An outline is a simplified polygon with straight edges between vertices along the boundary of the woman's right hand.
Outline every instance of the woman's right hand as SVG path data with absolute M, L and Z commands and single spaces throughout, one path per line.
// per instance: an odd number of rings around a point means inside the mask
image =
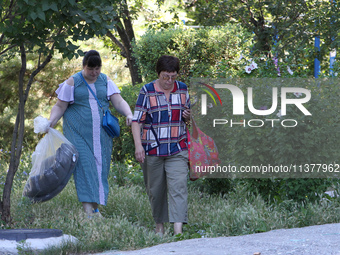
M 135 156 L 136 160 L 140 163 L 144 163 L 145 156 L 145 152 L 143 146 L 141 145 L 139 146 L 137 146 L 135 150 Z
M 134 140 L 135 148 L 135 157 L 138 162 L 143 163 L 144 163 L 145 156 L 145 152 L 141 142 L 141 126 L 140 124 L 136 122 L 132 122 L 131 127 L 132 125 L 132 132 Z

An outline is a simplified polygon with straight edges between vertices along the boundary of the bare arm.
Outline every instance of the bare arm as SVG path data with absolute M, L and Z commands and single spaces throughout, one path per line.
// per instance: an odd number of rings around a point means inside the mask
M 58 99 L 58 100 L 51 110 L 49 121 L 50 121 L 50 127 L 52 127 L 52 128 L 56 125 L 59 120 L 63 115 L 67 108 L 69 104 L 69 102 L 61 101 L 63 100 Z M 74 81 L 73 77 L 70 77 L 67 81 L 66 79 L 66 83 L 71 86 L 74 86 Z
M 67 108 L 69 103 L 58 99 L 58 100 L 54 106 L 53 107 L 51 111 L 49 121 L 50 119 L 50 126 L 53 127 L 56 125 L 59 120 L 63 115 Z
M 144 161 L 145 156 L 145 152 L 141 142 L 140 131 L 141 133 L 141 128 L 140 124 L 136 122 L 132 122 L 132 132 L 134 140 L 135 148 L 135 156 L 137 161 L 141 163 L 145 162 Z
M 131 125 L 132 121 L 132 113 L 130 108 L 127 102 L 122 98 L 120 94 L 113 94 L 112 96 L 111 94 L 110 100 L 115 109 L 121 114 L 125 116 L 126 116 L 126 125 Z

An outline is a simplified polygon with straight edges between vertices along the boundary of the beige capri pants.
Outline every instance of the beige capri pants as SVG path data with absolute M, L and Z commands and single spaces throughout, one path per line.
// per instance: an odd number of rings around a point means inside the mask
M 141 164 L 143 170 L 144 180 L 151 207 L 153 217 L 156 223 L 172 222 L 170 223 L 178 222 L 187 223 L 187 211 L 188 207 L 187 204 L 188 196 L 187 185 L 188 163 L 188 151 L 183 151 L 170 156 L 146 156 L 144 163 Z

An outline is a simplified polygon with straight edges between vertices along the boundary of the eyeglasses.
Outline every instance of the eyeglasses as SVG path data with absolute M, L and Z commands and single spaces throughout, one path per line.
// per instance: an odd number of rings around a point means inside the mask
M 169 79 L 174 80 L 177 78 L 177 75 L 170 76 L 166 75 L 163 75 L 161 76 L 163 80 L 171 80 Z

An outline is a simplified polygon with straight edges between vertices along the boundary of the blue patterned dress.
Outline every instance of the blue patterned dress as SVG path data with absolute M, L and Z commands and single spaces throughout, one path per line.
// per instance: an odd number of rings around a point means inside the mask
M 76 148 L 79 154 L 79 159 L 74 172 L 74 177 L 78 198 L 80 202 L 94 202 L 98 204 L 106 205 L 109 189 L 108 182 L 113 142 L 112 138 L 108 135 L 102 127 L 103 110 L 99 106 L 96 100 L 85 84 L 78 73 L 72 76 L 74 79 L 74 86 L 70 86 L 65 82 L 61 84 L 56 92 L 59 99 L 70 103 L 63 116 L 63 132 L 65 136 Z M 108 84 L 106 75 L 100 74 L 95 83 L 89 85 L 101 103 L 105 111 L 109 106 L 109 94 L 120 93 L 118 88 L 110 79 Z

